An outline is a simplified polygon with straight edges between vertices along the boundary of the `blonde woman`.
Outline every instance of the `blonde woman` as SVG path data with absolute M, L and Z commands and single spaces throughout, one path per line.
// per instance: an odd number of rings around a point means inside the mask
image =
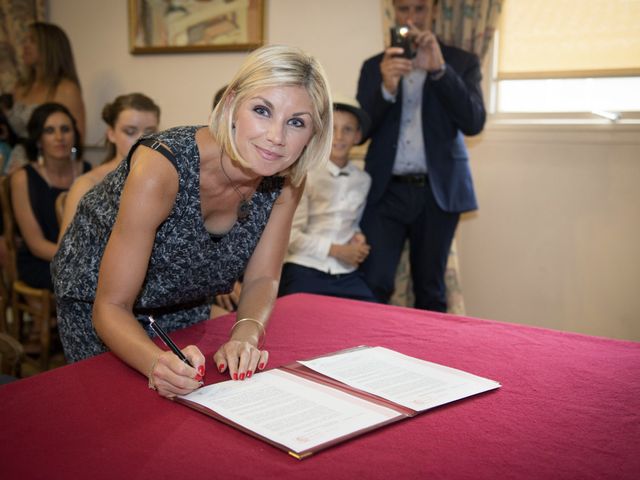
M 233 380 L 244 380 L 266 366 L 269 353 L 262 348 L 267 325 L 277 292 L 283 258 L 287 247 L 293 214 L 299 201 L 307 171 L 328 157 L 332 127 L 331 101 L 325 76 L 319 63 L 299 49 L 283 46 L 267 46 L 250 53 L 212 114 L 209 127 L 179 127 L 142 139 L 113 173 L 83 197 L 52 265 L 58 308 L 59 327 L 66 356 L 71 362 L 109 350 L 148 378 L 149 386 L 168 399 L 197 389 L 205 372 L 205 358 L 195 344 L 182 349 L 193 368 L 152 342 L 146 319 L 150 313 L 167 332 L 208 319 L 210 303 L 216 294 L 228 293 L 237 279 L 243 274 L 243 288 L 230 338 L 214 354 L 215 369 L 228 372 Z

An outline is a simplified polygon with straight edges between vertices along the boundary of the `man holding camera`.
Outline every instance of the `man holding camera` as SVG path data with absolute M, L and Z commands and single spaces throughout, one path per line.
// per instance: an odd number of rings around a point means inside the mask
M 478 58 L 473 54 L 439 43 L 431 29 L 438 13 L 436 0 L 394 0 L 396 26 L 392 33 L 396 45 L 365 61 L 360 72 L 357 98 L 372 120 L 370 132 L 371 141 L 365 160 L 366 169 L 373 179 L 361 227 L 371 246 L 371 253 L 362 266 L 365 277 L 379 301 L 388 302 L 393 292 L 396 270 L 406 238 L 410 243 L 410 260 L 416 308 L 446 312 L 446 289 L 444 277 L 448 255 L 460 213 L 477 208 L 467 154 L 462 135 L 477 135 L 483 128 L 486 116 L 481 91 L 481 74 Z

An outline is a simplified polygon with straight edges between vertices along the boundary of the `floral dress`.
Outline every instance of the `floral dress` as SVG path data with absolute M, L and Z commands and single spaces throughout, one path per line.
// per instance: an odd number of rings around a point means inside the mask
M 92 308 L 96 290 L 101 259 L 118 211 L 120 196 L 129 171 L 129 161 L 133 152 L 141 143 L 157 150 L 170 160 L 178 172 L 179 187 L 174 206 L 168 217 L 158 228 L 145 278 L 134 307 L 134 314 L 152 337 L 153 333 L 145 320 L 149 314 L 167 331 L 183 328 L 208 318 L 210 306 L 217 294 L 230 292 L 235 281 L 242 275 L 267 223 L 274 203 L 280 194 L 284 181 L 282 177 L 265 177 L 252 197 L 249 216 L 235 223 L 228 233 L 219 236 L 210 234 L 205 227 L 200 205 L 200 157 L 195 138 L 199 126 L 175 128 L 143 138 L 136 143 L 126 159 L 80 200 L 75 217 L 64 235 L 58 252 L 52 261 L 52 273 L 58 308 L 59 330 L 67 360 L 74 362 L 106 351 L 106 347 L 97 336 L 92 325 Z M 166 145 L 170 152 L 163 148 L 159 143 Z

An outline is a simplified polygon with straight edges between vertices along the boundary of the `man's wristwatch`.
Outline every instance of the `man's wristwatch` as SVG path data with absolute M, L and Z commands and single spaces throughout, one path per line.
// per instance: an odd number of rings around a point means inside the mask
M 428 71 L 428 78 L 433 81 L 437 81 L 439 80 L 445 75 L 446 71 L 446 63 L 443 63 L 442 67 L 440 69 L 433 71 Z

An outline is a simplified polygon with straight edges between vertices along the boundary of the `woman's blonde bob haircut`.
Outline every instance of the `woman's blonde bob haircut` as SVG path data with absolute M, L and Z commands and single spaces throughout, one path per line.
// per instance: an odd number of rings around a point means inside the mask
M 290 176 L 292 184 L 296 186 L 300 185 L 308 171 L 328 159 L 330 153 L 333 123 L 330 91 L 323 68 L 316 60 L 298 48 L 280 45 L 271 45 L 257 49 L 249 55 L 227 88 L 211 115 L 210 130 L 213 136 L 232 159 L 238 161 L 242 166 L 247 167 L 247 162 L 241 158 L 236 146 L 233 132 L 237 109 L 245 100 L 252 97 L 257 91 L 265 88 L 298 86 L 305 87 L 313 105 L 312 117 L 313 125 L 313 135 L 297 161 L 280 175 Z

